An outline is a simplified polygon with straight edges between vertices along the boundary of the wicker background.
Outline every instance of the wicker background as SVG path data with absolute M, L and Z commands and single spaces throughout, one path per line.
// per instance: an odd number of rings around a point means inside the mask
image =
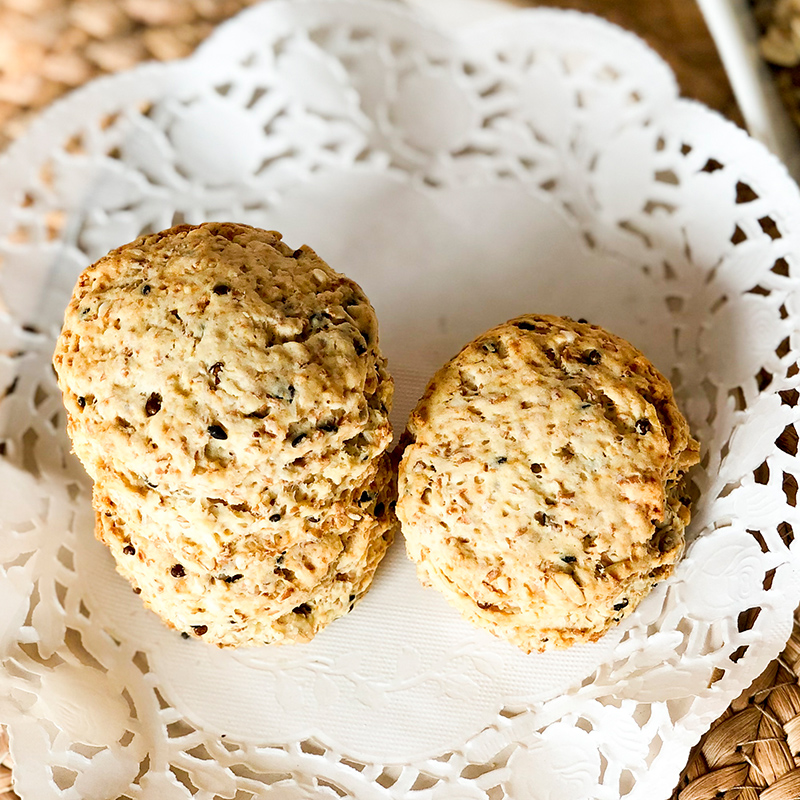
M 259 0 L 0 0 L 0 150 L 23 132 L 33 115 L 60 95 L 100 75 L 129 68 L 147 59 L 166 60 L 186 56 L 224 19 Z M 800 800 L 800 625 L 796 621 L 794 633 L 785 651 L 725 713 L 693 751 L 672 799 L 677 800 Z M 510 0 L 520 6 L 546 5 L 592 12 L 640 34 L 674 68 L 684 95 L 700 100 L 741 125 L 741 117 L 718 55 L 694 0 Z M 17 798 L 11 789 L 12 771 L 5 732 L 0 727 L 0 800 Z M 759 0 L 763 17 L 765 4 L 790 2 L 794 0 Z

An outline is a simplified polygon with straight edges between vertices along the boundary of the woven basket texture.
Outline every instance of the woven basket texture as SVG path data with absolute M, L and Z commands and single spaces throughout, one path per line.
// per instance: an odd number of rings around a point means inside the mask
M 8 750 L 8 739 L 7 734 L 4 728 L 0 727 L 0 800 L 17 800 L 17 796 L 12 789 L 12 764 Z
M 796 125 L 800 126 L 800 0 L 749 0 L 759 34 L 759 49 L 763 59 L 767 62 L 779 94 L 786 109 Z
M 257 0 L 0 0 L 0 149 L 19 136 L 36 113 L 58 97 L 100 75 L 128 69 L 146 60 L 168 60 L 187 56 L 219 23 Z
M 800 796 L 800 609 L 795 614 L 793 633 L 781 655 L 733 702 L 692 751 L 679 783 L 673 794 L 673 800 L 798 800 Z

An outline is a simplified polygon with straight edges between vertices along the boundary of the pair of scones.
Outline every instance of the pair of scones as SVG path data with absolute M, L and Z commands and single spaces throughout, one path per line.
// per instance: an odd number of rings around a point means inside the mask
M 395 507 L 421 579 L 439 590 L 467 619 L 530 652 L 596 639 L 634 607 L 680 556 L 689 512 L 682 479 L 698 453 L 667 382 L 633 346 L 595 326 L 556 317 L 526 316 L 501 325 L 470 343 L 435 375 L 413 414 L 397 452 L 399 470 L 390 463 L 392 382 L 380 351 L 375 313 L 358 285 L 332 270 L 307 247 L 292 251 L 275 232 L 227 223 L 205 223 L 147 235 L 112 252 L 85 271 L 78 280 L 54 357 L 74 448 L 93 480 L 98 537 L 110 547 L 120 571 L 167 624 L 221 646 L 305 641 L 354 605 L 367 589 L 396 527 Z
M 198 227 L 184 226 L 145 236 L 108 254 L 81 274 L 68 307 L 54 358 L 74 449 L 93 480 L 98 537 L 110 547 L 119 568 L 145 602 L 172 627 L 221 646 L 309 640 L 331 620 L 347 612 L 365 592 L 394 532 L 394 478 L 387 451 L 392 437 L 388 416 L 394 388 L 378 346 L 377 318 L 357 284 L 334 272 L 307 247 L 291 250 L 276 233 L 236 224 L 210 223 Z

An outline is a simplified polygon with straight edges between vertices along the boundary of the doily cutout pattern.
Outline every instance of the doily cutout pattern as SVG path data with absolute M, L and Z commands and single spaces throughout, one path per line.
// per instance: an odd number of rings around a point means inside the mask
M 19 794 L 39 798 L 243 798 L 263 796 L 265 785 L 282 798 L 575 798 L 667 798 L 694 741 L 783 646 L 798 599 L 796 521 L 798 423 L 797 291 L 800 197 L 780 164 L 747 136 L 704 108 L 679 99 L 669 70 L 640 41 L 592 17 L 548 11 L 524 11 L 454 41 L 405 11 L 376 4 L 275 0 L 228 22 L 190 61 L 149 67 L 93 84 L 52 108 L 0 162 L 0 294 L 5 308 L 0 319 L 0 609 L 0 716 L 10 727 Z M 113 629 L 97 623 L 93 603 L 115 579 L 99 545 L 92 549 L 88 481 L 69 451 L 61 402 L 48 364 L 61 314 L 77 272 L 104 252 L 143 231 L 219 217 L 261 223 L 267 210 L 279 217 L 300 186 L 315 186 L 343 173 L 357 175 L 356 189 L 375 179 L 475 212 L 457 198 L 485 191 L 492 199 L 526 197 L 568 224 L 583 248 L 585 264 L 621 263 L 630 273 L 619 307 L 629 311 L 622 319 L 598 305 L 598 320 L 633 339 L 669 374 L 703 448 L 703 462 L 693 475 L 695 507 L 688 552 L 677 570 L 628 620 L 610 657 L 588 677 L 551 699 L 509 706 L 450 750 L 423 757 L 380 761 L 360 758 L 324 734 L 271 743 L 220 734 L 174 704 L 147 644 L 135 637 L 137 608 L 129 597 L 103 612 L 123 622 Z M 409 361 L 397 353 L 400 412 L 407 410 L 429 365 L 414 367 L 427 343 L 434 362 L 448 343 L 470 331 L 458 327 L 462 307 L 439 342 L 412 342 Z M 552 300 L 568 309 L 576 285 L 606 277 L 553 273 Z M 492 216 L 478 221 L 488 238 L 508 230 Z M 480 324 L 480 296 L 470 324 Z

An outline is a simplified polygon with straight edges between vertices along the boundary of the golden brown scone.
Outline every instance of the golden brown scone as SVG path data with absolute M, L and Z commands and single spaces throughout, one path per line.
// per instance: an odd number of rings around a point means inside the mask
M 372 459 L 384 451 L 392 437 L 386 408 L 393 388 L 378 347 L 377 319 L 358 284 L 336 273 L 307 246 L 293 252 L 276 233 L 228 223 L 208 223 L 197 227 L 181 226 L 141 238 L 106 255 L 80 275 L 53 358 L 68 414 L 68 428 L 76 452 L 93 478 L 104 467 L 169 492 L 202 493 L 234 503 L 258 502 L 278 471 L 286 481 L 304 480 L 313 471 L 323 496 L 334 487 L 359 484 Z
M 421 579 L 438 589 L 469 620 L 529 652 L 597 640 L 610 626 L 630 613 L 656 582 L 668 576 L 682 551 L 689 510 L 683 484 L 685 472 L 698 461 L 698 445 L 676 405 L 670 384 L 634 346 L 597 326 L 560 317 L 531 315 L 509 321 L 479 336 L 436 374 L 410 418 L 399 473 L 398 513 L 410 557 L 416 562 Z
M 121 475 L 105 470 L 98 472 L 96 482 L 123 517 L 136 519 L 141 515 L 150 520 L 150 536 L 188 559 L 195 560 L 212 568 L 228 558 L 242 539 L 255 537 L 280 548 L 304 541 L 320 526 L 347 526 L 352 519 L 374 511 L 385 499 L 377 489 L 384 486 L 391 471 L 388 453 L 372 461 L 362 485 L 332 494 L 326 503 L 310 502 L 304 484 L 294 484 L 282 489 L 280 497 L 276 500 L 276 482 L 266 487 L 262 502 L 254 504 L 231 504 L 219 498 L 193 495 L 186 493 L 166 494 L 142 484 L 132 484 Z
M 151 607 L 184 632 L 185 597 L 155 596 L 155 586 L 168 595 L 192 593 L 169 582 L 160 585 L 163 558 L 177 559 L 218 601 L 213 612 L 226 613 L 214 576 L 234 567 L 246 577 L 225 598 L 265 582 L 258 565 L 282 552 L 296 552 L 318 565 L 308 574 L 318 578 L 318 593 L 307 579 L 299 606 L 317 608 L 305 622 L 271 623 L 276 612 L 286 613 L 286 602 L 270 606 L 277 594 L 266 592 L 265 621 L 238 623 L 225 635 L 227 622 L 206 612 L 207 639 L 221 645 L 306 639 L 348 604 L 333 601 L 329 584 L 341 569 L 338 543 L 368 536 L 369 560 L 355 563 L 336 596 L 363 593 L 384 549 L 393 518 L 387 450 L 392 437 L 388 415 L 394 388 L 379 347 L 376 314 L 358 285 L 333 270 L 308 247 L 292 251 L 276 232 L 230 223 L 208 223 L 198 226 L 185 225 L 142 237 L 110 253 L 80 274 L 53 357 L 74 449 L 96 484 L 95 498 L 101 538 L 111 546 L 124 532 L 136 537 L 145 559 L 133 573 L 130 558 L 120 561 L 120 570 L 136 582 Z M 159 575 L 145 576 L 149 564 Z
M 335 619 L 349 612 L 367 591 L 378 566 L 393 538 L 397 522 L 391 505 L 395 495 L 394 474 L 386 470 L 374 484 L 375 500 L 359 514 L 351 513 L 346 524 L 329 523 L 308 529 L 304 539 L 293 544 L 252 532 L 232 540 L 227 558 L 218 558 L 210 563 L 191 558 L 152 535 L 155 524 L 146 514 L 123 516 L 100 484 L 95 484 L 93 495 L 97 537 L 109 547 L 117 563 L 117 571 L 129 581 L 147 606 L 172 628 L 221 647 L 306 642 Z

